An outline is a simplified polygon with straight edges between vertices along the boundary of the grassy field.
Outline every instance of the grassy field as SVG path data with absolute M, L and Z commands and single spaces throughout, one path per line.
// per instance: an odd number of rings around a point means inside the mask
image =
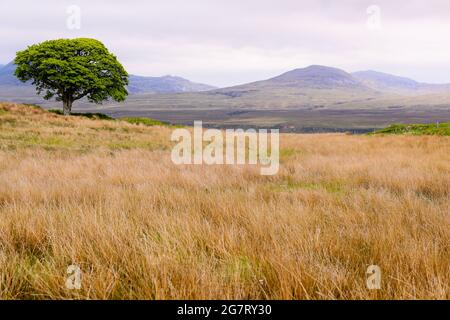
M 66 117 L 34 107 L 0 103 L 0 299 L 216 299 L 450 299 L 450 137 L 444 136 L 364 135 L 327 134 L 309 135 L 287 134 L 281 136 L 281 168 L 277 176 L 261 176 L 256 166 L 175 166 L 170 159 L 172 128 L 76 116 Z M 67 266 L 77 264 L 83 272 L 81 290 L 70 290 L 65 287 Z M 370 290 L 366 287 L 367 267 L 374 264 L 380 266 L 382 273 L 381 290 Z

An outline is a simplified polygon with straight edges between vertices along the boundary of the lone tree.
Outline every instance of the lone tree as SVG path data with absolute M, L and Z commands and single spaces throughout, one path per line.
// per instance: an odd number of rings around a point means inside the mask
M 17 52 L 14 62 L 17 66 L 15 73 L 16 77 L 24 82 L 32 80 L 32 84 L 36 86 L 38 95 L 45 91 L 44 98 L 48 100 L 55 96 L 57 101 L 62 101 L 64 114 L 69 115 L 74 101 L 85 97 L 91 102 L 99 104 L 103 101 L 111 98 L 116 101 L 124 101 L 128 94 L 126 87 L 128 83 L 128 74 L 116 58 L 101 42 L 94 39 L 80 38 L 76 39 L 67 39 L 53 40 L 30 46 L 25 50 Z

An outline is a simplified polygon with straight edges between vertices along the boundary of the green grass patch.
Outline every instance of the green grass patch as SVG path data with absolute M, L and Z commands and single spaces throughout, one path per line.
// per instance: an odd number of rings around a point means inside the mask
M 335 181 L 323 182 L 312 182 L 296 181 L 290 177 L 286 177 L 288 178 L 280 183 L 275 184 L 271 184 L 271 189 L 278 192 L 288 192 L 298 190 L 324 190 L 330 193 L 341 193 L 345 191 L 341 183 Z
M 294 149 L 290 148 L 285 148 L 287 149 L 282 149 L 280 152 L 280 156 L 289 157 L 294 155 L 298 152 Z
M 285 160 L 295 156 L 295 155 L 300 153 L 300 151 L 296 149 L 292 148 L 284 148 L 280 150 L 280 158 L 281 160 Z
M 121 150 L 140 149 L 144 149 L 153 150 L 160 149 L 160 146 L 156 145 L 154 142 L 150 141 L 142 141 L 128 140 L 126 141 L 114 141 L 107 144 L 108 147 L 112 150 Z
M 126 118 L 122 118 L 119 120 L 127 122 L 131 124 L 149 126 L 167 126 L 170 124 L 160 121 L 149 118 L 139 117 L 128 117 Z
M 383 129 L 374 132 L 369 134 L 397 134 L 420 135 L 435 135 L 450 136 L 450 122 L 442 122 L 444 123 L 426 124 L 395 124 Z
M 74 144 L 74 142 L 59 136 L 42 136 L 38 134 L 26 134 L 24 135 L 20 135 L 15 137 L 15 139 L 18 143 L 19 141 L 24 145 L 29 147 L 32 146 L 38 146 L 50 149 L 61 148 L 71 148 Z

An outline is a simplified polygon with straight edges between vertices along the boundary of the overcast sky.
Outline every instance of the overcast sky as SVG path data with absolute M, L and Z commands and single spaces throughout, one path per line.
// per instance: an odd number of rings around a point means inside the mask
M 220 86 L 226 86 L 268 78 L 289 70 L 315 64 L 334 66 L 349 71 L 372 69 L 401 75 L 428 82 L 450 82 L 450 2 L 445 0 L 373 1 L 357 0 L 220 0 L 130 0 L 126 1 L 64 0 L 0 0 L 0 63 L 7 63 L 13 59 L 16 51 L 43 40 L 60 38 L 91 37 L 99 39 L 117 56 L 129 73 L 152 76 L 177 75 L 199 82 Z M 80 28 L 77 29 L 76 11 L 67 11 L 70 5 L 77 5 L 81 10 Z

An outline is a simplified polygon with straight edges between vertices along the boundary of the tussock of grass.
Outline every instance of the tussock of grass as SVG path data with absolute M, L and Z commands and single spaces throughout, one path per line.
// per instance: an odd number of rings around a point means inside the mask
M 170 129 L 163 126 L 139 126 L 120 121 L 107 121 L 82 117 L 65 117 L 38 109 L 12 104 L 0 104 L 0 110 L 5 110 L 0 119 L 0 299 L 68 298 L 87 299 L 288 299 L 449 299 L 450 217 L 450 138 L 441 136 L 351 136 L 336 134 L 314 135 L 281 135 L 280 140 L 284 158 L 278 176 L 262 177 L 257 166 L 175 166 L 170 159 Z M 67 267 L 76 263 L 83 271 L 81 290 L 69 290 L 64 287 Z M 367 290 L 366 269 L 373 263 L 382 268 L 382 289 L 375 291 Z
M 398 124 L 392 125 L 384 129 L 376 131 L 375 134 L 398 134 L 421 135 L 433 135 L 450 136 L 450 122 L 442 122 L 444 123 L 426 124 Z

